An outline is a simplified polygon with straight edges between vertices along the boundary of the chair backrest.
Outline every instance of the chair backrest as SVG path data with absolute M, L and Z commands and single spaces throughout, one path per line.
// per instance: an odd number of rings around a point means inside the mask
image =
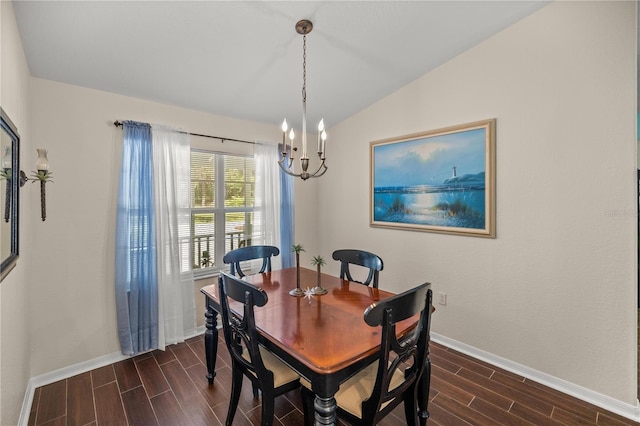
M 236 275 L 243 278 L 245 275 L 241 268 L 240 262 L 262 258 L 263 262 L 259 273 L 270 272 L 271 270 L 271 256 L 278 256 L 280 252 L 278 248 L 274 246 L 262 245 L 243 247 L 230 251 L 224 255 L 223 260 L 224 264 L 230 264 L 230 271 L 231 275 Z
M 267 293 L 262 289 L 229 274 L 221 272 L 219 278 L 219 292 L 223 332 L 228 349 L 234 363 L 243 370 L 252 372 L 261 381 L 270 379 L 273 388 L 273 374 L 264 365 L 259 349 L 254 313 L 254 306 L 263 307 L 268 301 Z M 243 304 L 243 314 L 241 318 L 230 311 L 229 298 Z
M 350 280 L 348 281 L 357 282 L 368 286 L 373 280 L 373 287 L 378 288 L 379 271 L 383 270 L 383 262 L 380 257 L 372 253 L 366 251 L 354 249 L 343 249 L 334 251 L 332 255 L 333 259 L 341 262 L 340 274 L 340 278 Z M 367 278 L 363 281 L 354 280 L 351 275 L 349 268 L 349 264 L 353 264 L 369 268 L 369 273 Z
M 432 307 L 432 291 L 429 282 L 397 295 L 373 304 L 365 310 L 364 319 L 367 324 L 373 327 L 382 326 L 381 348 L 375 385 L 371 397 L 363 402 L 362 413 L 375 413 L 374 420 L 374 425 L 390 411 L 403 400 L 403 394 L 409 387 L 414 386 L 414 394 L 410 397 L 417 398 L 417 383 L 423 373 L 428 354 L 428 348 Z M 420 317 L 418 325 L 413 331 L 398 339 L 396 332 L 396 324 L 419 313 Z M 402 374 L 404 381 L 398 384 L 392 379 L 397 369 L 403 369 Z M 392 382 L 395 387 L 390 389 Z

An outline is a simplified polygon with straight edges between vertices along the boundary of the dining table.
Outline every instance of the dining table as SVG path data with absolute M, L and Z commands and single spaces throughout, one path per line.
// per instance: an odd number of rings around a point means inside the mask
M 268 301 L 263 307 L 256 307 L 254 311 L 260 343 L 283 360 L 311 384 L 315 397 L 315 425 L 334 425 L 336 421 L 336 401 L 334 397 L 339 385 L 378 358 L 381 341 L 381 326 L 373 327 L 366 324 L 363 318 L 365 309 L 378 301 L 391 297 L 394 293 L 349 281 L 310 269 L 293 267 L 259 274 L 244 276 L 244 280 L 261 288 L 267 293 Z M 205 295 L 205 350 L 207 366 L 207 379 L 211 385 L 214 380 L 218 337 L 217 320 L 220 310 L 218 283 L 201 288 L 201 292 Z M 425 360 L 425 369 L 418 388 L 418 404 L 420 423 L 424 424 L 428 416 L 428 405 L 430 374 L 430 363 L 428 355 Z M 402 336 L 415 328 L 419 319 L 417 315 L 397 324 L 396 332 Z M 232 302 L 229 306 L 234 313 L 242 315 L 241 304 Z M 290 291 L 298 287 L 305 291 L 305 296 L 299 297 L 290 295 Z M 328 291 L 321 295 L 312 295 L 312 289 L 318 285 Z

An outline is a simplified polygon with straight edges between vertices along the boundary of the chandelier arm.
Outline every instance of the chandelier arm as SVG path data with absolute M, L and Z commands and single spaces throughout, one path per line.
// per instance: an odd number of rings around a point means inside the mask
M 292 172 L 288 172 L 290 171 L 293 164 L 293 158 L 291 158 L 290 157 L 288 166 L 285 166 L 287 158 L 287 154 L 283 153 L 280 160 L 278 160 L 278 163 L 282 170 L 289 174 L 294 175 Z
M 325 161 L 323 160 L 316 171 L 309 176 L 312 177 L 319 177 L 323 175 L 327 170 L 327 166 L 325 165 Z M 319 175 L 318 173 L 322 170 L 322 171 Z
M 291 172 L 286 169 L 281 165 L 280 166 L 282 171 L 287 174 L 295 177 L 299 177 L 299 175 L 297 175 Z
M 286 156 L 284 156 L 277 162 L 282 171 L 289 175 L 302 178 L 304 180 L 311 178 L 321 177 L 325 174 L 328 168 L 325 163 L 325 160 L 322 160 L 321 164 L 318 167 L 313 173 L 305 172 L 296 173 L 291 170 L 291 161 L 289 167 L 285 167 L 283 164 L 286 160 Z
M 282 161 L 285 159 L 283 158 L 282 160 L 278 161 L 278 165 L 279 165 L 282 171 L 289 175 L 296 177 L 300 177 L 300 175 L 298 174 L 296 174 L 290 171 L 290 169 L 283 166 Z
M 278 163 L 283 170 L 287 170 L 288 169 L 290 170 L 293 164 L 293 159 L 289 159 L 289 164 L 285 168 L 284 163 L 286 162 L 287 156 L 285 153 L 278 162 Z

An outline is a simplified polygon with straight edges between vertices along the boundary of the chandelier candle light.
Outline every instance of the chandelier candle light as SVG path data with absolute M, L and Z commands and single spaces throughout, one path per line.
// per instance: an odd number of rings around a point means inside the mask
M 312 31 L 313 25 L 311 21 L 307 20 L 299 20 L 296 25 L 296 32 L 303 35 L 303 77 L 302 100 L 302 152 L 300 160 L 301 168 L 301 172 L 296 174 L 293 168 L 294 153 L 298 148 L 294 146 L 295 133 L 292 127 L 288 133 L 289 141 L 287 145 L 287 130 L 289 130 L 286 118 L 282 124 L 283 139 L 282 142 L 282 155 L 278 163 L 281 169 L 286 173 L 292 176 L 299 177 L 303 180 L 322 176 L 326 172 L 327 168 L 325 164 L 325 144 L 327 137 L 323 118 L 318 125 L 317 152 L 320 164 L 316 171 L 312 173 L 308 172 L 309 162 L 307 147 L 306 120 L 306 35 Z M 289 156 L 288 163 L 286 157 Z

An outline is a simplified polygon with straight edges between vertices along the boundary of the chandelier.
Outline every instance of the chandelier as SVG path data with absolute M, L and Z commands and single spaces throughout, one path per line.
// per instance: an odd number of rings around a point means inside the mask
M 325 144 L 327 137 L 323 118 L 319 123 L 318 127 L 317 146 L 317 153 L 320 164 L 313 174 L 308 171 L 309 165 L 309 158 L 307 148 L 306 119 L 306 35 L 312 31 L 313 25 L 311 21 L 307 20 L 301 20 L 296 23 L 296 33 L 303 35 L 303 76 L 302 99 L 302 132 L 301 137 L 302 141 L 301 145 L 302 151 L 300 159 L 300 165 L 301 171 L 295 174 L 294 167 L 294 154 L 298 149 L 294 144 L 295 134 L 293 128 L 289 129 L 286 119 L 282 123 L 283 140 L 282 143 L 282 153 L 281 158 L 278 162 L 281 169 L 286 173 L 292 176 L 299 177 L 303 180 L 322 176 L 326 172 L 327 168 L 325 164 Z M 287 130 L 290 130 L 288 136 L 288 144 L 287 141 Z

